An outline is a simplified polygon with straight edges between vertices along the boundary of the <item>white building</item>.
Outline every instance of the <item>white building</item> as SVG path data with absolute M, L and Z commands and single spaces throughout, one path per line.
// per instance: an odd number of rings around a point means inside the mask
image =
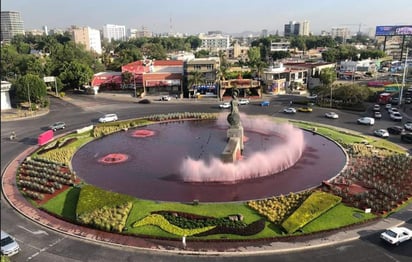
M 217 51 L 220 50 L 225 50 L 229 48 L 230 44 L 230 37 L 229 35 L 215 34 L 199 34 L 199 38 L 200 38 L 202 42 L 200 48 L 200 49 L 213 50 Z
M 125 41 L 126 39 L 126 27 L 121 25 L 107 24 L 104 26 L 103 27 L 103 38 L 108 39 L 109 42 L 111 42 L 111 40 L 120 40 Z
M 96 29 L 93 29 L 89 27 L 85 27 L 79 28 L 75 27 L 77 28 L 71 28 L 71 33 L 72 31 L 73 38 L 76 44 L 83 44 L 87 50 L 96 52 L 98 54 L 102 54 L 100 31 Z
M 19 12 L 9 11 L 1 11 L 1 41 L 10 41 L 16 35 L 24 35 L 25 33 L 24 28 L 24 24 Z
M 11 87 L 11 83 L 6 81 L 1 81 L 1 110 L 4 110 L 11 109 L 11 104 L 10 100 L 9 91 Z

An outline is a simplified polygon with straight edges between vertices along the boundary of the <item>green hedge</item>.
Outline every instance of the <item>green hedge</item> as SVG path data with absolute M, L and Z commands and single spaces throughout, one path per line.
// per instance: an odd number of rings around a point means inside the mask
M 325 192 L 319 191 L 314 191 L 302 204 L 298 209 L 281 224 L 284 229 L 290 234 L 295 232 L 300 229 L 308 223 L 315 219 L 324 213 L 328 210 L 336 205 L 341 202 L 341 198 L 337 196 Z

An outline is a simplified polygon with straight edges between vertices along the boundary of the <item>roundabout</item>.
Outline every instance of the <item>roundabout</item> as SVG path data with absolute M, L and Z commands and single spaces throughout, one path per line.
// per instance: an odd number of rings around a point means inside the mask
M 309 240 L 304 237 L 297 238 L 292 242 L 271 242 L 263 241 L 265 242 L 254 241 L 248 244 L 246 242 L 238 243 L 217 242 L 216 245 L 210 242 L 206 243 L 198 242 L 188 238 L 188 250 L 182 250 L 180 241 L 154 240 L 123 236 L 119 239 L 118 234 L 100 231 L 98 233 L 93 229 L 81 227 L 74 224 L 67 223 L 53 217 L 49 217 L 44 211 L 39 210 L 34 207 L 30 208 L 23 205 L 24 199 L 20 199 L 17 203 L 17 210 L 21 209 L 23 214 L 25 211 L 27 216 L 41 224 L 52 229 L 77 237 L 89 240 L 93 242 L 109 243 L 126 247 L 134 247 L 142 249 L 148 248 L 148 249 L 166 252 L 177 252 L 181 254 L 223 255 L 240 254 L 239 252 L 245 255 L 278 253 L 279 252 L 288 252 L 294 250 L 301 250 L 333 244 L 339 244 L 343 240 L 358 239 L 361 231 L 347 229 L 343 232 L 339 233 L 331 233 L 318 239 L 313 239 Z M 372 230 L 379 230 L 388 225 L 386 221 L 384 226 L 379 222 L 366 227 Z M 19 161 L 23 161 L 27 155 L 33 152 L 27 152 Z M 22 198 L 17 190 L 14 198 Z M 390 219 L 392 225 L 399 223 L 394 219 Z M 10 186 L 15 182 L 10 181 Z M 361 226 L 366 229 L 365 225 Z

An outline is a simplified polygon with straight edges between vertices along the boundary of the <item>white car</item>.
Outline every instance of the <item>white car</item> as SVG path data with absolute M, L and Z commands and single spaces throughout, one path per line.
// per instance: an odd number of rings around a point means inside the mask
M 408 122 L 410 121 L 406 122 L 404 125 L 404 128 L 409 131 L 412 131 L 412 122 Z
M 375 104 L 373 107 L 373 111 L 379 111 L 380 109 L 380 105 L 379 104 Z
M 327 112 L 326 114 L 325 112 L 325 117 L 333 119 L 338 119 L 339 117 L 339 115 L 337 113 L 333 112 Z
M 359 118 L 357 121 L 358 124 L 370 125 L 374 125 L 375 121 L 375 119 L 371 117 L 361 117 L 363 118 Z
M 223 109 L 231 108 L 231 104 L 229 102 L 225 102 L 225 103 L 219 105 L 220 108 Z
M 401 114 L 398 112 L 394 112 L 390 114 L 390 118 L 395 121 L 402 121 L 402 117 L 403 118 Z
M 386 110 L 387 109 L 389 109 L 393 106 L 392 105 L 388 103 L 388 104 L 385 105 Z
M 295 108 L 291 107 L 283 109 L 283 111 L 284 113 L 293 114 L 297 112 L 297 110 Z
M 20 250 L 19 244 L 16 242 L 14 238 L 2 230 L 1 231 L 1 255 L 7 256 L 11 256 L 17 254 Z M 3 257 L 2 260 L 3 262 Z
M 118 116 L 115 114 L 105 114 L 105 115 L 99 118 L 98 121 L 101 123 L 111 122 L 116 121 L 118 120 Z
M 239 105 L 245 105 L 250 103 L 251 102 L 247 99 L 240 99 L 238 102 Z
M 399 112 L 400 111 L 396 108 L 389 108 L 388 111 L 389 114 L 391 114 L 395 112 Z
M 383 129 L 379 129 L 374 131 L 374 135 L 380 137 L 385 138 L 389 137 L 389 132 L 387 130 Z
M 380 238 L 391 244 L 396 245 L 398 245 L 403 242 L 412 239 L 412 230 L 409 229 L 405 227 L 394 227 L 388 229 L 380 234 Z
M 161 101 L 170 101 L 171 99 L 171 97 L 167 95 L 161 97 Z

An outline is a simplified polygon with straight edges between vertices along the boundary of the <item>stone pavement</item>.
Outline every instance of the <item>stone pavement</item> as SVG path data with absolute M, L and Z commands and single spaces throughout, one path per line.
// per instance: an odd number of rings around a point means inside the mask
M 404 224 L 407 221 L 412 219 L 412 204 L 387 218 L 378 220 L 362 225 L 354 226 L 332 232 L 315 234 L 311 236 L 306 236 L 283 240 L 275 241 L 229 242 L 221 241 L 209 242 L 191 241 L 189 236 L 186 240 L 188 246 L 184 250 L 181 241 L 172 241 L 121 235 L 97 230 L 69 223 L 46 213 L 32 206 L 20 193 L 15 185 L 15 175 L 18 167 L 21 162 L 37 148 L 33 147 L 23 152 L 9 164 L 2 176 L 2 186 L 4 197 L 14 209 L 29 219 L 42 225 L 52 230 L 74 237 L 106 245 L 111 245 L 132 248 L 142 250 L 153 250 L 161 252 L 171 252 L 189 254 L 214 255 L 239 255 L 256 254 L 281 253 L 328 246 L 358 239 L 362 237 L 382 231 L 387 228 Z

